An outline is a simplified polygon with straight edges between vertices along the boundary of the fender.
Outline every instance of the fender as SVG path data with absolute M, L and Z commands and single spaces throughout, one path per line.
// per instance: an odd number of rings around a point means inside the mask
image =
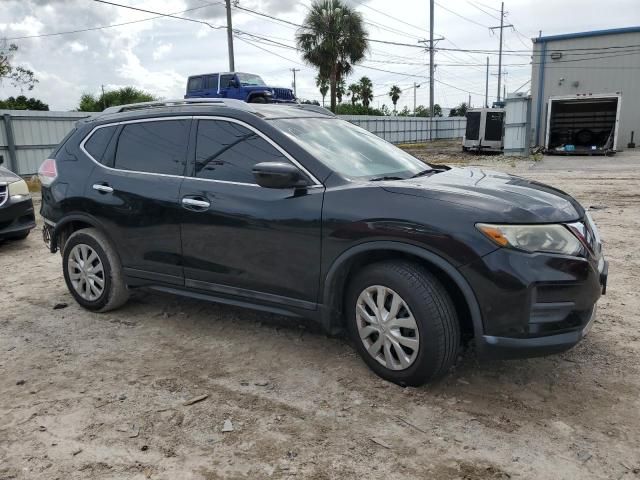
M 475 340 L 482 338 L 484 331 L 480 309 L 475 294 L 464 276 L 452 265 L 446 260 L 431 251 L 406 243 L 395 241 L 374 241 L 360 244 L 352 247 L 340 254 L 334 261 L 325 276 L 325 280 L 321 290 L 323 311 L 321 322 L 330 333 L 335 331 L 338 323 L 335 319 L 336 311 L 334 307 L 336 299 L 336 285 L 338 285 L 340 272 L 345 264 L 355 256 L 364 252 L 370 252 L 384 250 L 402 252 L 422 259 L 443 271 L 456 285 L 462 293 L 469 309 L 473 326 Z
M 58 240 L 60 233 L 65 226 L 75 221 L 86 223 L 100 230 L 109 240 L 113 245 L 113 240 L 107 231 L 100 222 L 92 216 L 85 213 L 75 212 L 65 216 L 56 223 L 51 235 L 50 248 L 51 253 L 55 253 L 58 249 Z

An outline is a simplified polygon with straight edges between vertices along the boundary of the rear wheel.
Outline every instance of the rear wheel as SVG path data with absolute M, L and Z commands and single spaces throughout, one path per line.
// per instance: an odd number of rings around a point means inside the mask
M 357 350 L 369 367 L 384 379 L 403 385 L 417 386 L 444 375 L 455 361 L 460 341 L 460 330 L 456 312 L 451 299 L 442 285 L 429 271 L 419 265 L 407 262 L 381 262 L 367 267 L 356 275 L 348 288 L 346 309 L 348 329 Z
M 78 303 L 88 310 L 103 312 L 115 309 L 126 303 L 128 296 L 128 290 L 123 278 L 122 269 L 119 258 L 109 240 L 99 230 L 92 228 L 75 231 L 65 242 L 63 256 L 63 270 L 66 283 L 70 292 Z
M 267 103 L 267 99 L 265 97 L 261 96 L 257 96 L 251 98 L 249 103 L 257 103 L 262 104 Z

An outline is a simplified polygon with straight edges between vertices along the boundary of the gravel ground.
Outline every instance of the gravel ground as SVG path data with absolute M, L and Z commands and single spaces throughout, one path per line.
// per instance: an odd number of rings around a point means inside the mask
M 370 372 L 343 338 L 329 338 L 312 325 L 252 311 L 141 291 L 120 311 L 92 315 L 74 303 L 63 282 L 60 256 L 48 254 L 36 231 L 25 241 L 0 244 L 0 479 L 252 479 L 275 478 L 336 479 L 384 478 L 389 479 L 538 479 L 640 479 L 639 279 L 640 275 L 640 157 L 624 153 L 612 158 L 556 158 L 535 162 L 461 155 L 417 147 L 412 152 L 438 162 L 475 163 L 560 186 L 590 207 L 603 236 L 610 265 L 609 290 L 600 302 L 596 324 L 586 340 L 565 354 L 538 359 L 485 362 L 466 352 L 446 379 L 422 388 L 402 388 L 385 382 Z

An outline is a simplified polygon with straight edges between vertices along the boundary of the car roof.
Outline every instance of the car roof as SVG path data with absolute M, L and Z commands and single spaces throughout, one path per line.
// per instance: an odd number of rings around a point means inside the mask
M 80 122 L 87 123 L 110 121 L 122 121 L 135 118 L 156 117 L 167 115 L 199 115 L 233 113 L 244 112 L 253 114 L 263 119 L 268 120 L 283 118 L 331 118 L 336 116 L 328 110 L 315 105 L 301 104 L 250 104 L 238 100 L 222 99 L 179 99 L 123 105 L 109 108 Z

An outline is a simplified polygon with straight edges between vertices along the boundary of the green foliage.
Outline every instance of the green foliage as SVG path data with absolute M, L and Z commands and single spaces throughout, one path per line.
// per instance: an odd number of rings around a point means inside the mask
M 15 44 L 9 44 L 5 41 L 0 40 L 0 82 L 7 79 L 13 87 L 25 87 L 29 90 L 32 90 L 34 86 L 38 81 L 32 71 L 21 66 L 17 66 L 13 65 L 13 58 L 19 47 Z
M 82 95 L 78 109 L 79 111 L 92 112 L 98 112 L 112 106 L 122 105 L 157 100 L 157 97 L 134 87 L 125 87 L 116 90 L 108 91 L 96 97 L 94 95 L 86 93 Z
M 360 100 L 364 106 L 368 108 L 370 103 L 373 99 L 373 85 L 371 81 L 368 77 L 364 76 L 359 80 L 359 96 Z
M 329 82 L 327 78 L 322 77 L 318 74 L 316 77 L 316 86 L 318 87 L 322 97 L 323 106 L 324 106 L 325 100 L 326 95 L 329 89 Z
M 346 78 L 352 70 L 352 65 L 356 64 L 364 59 L 368 48 L 367 34 L 364 28 L 364 22 L 360 13 L 349 7 L 340 0 L 314 0 L 308 11 L 302 26 L 296 35 L 296 45 L 302 52 L 303 60 L 317 68 L 320 77 L 329 79 L 331 95 L 331 110 L 336 112 L 337 86 L 341 79 Z
M 465 116 L 468 109 L 469 108 L 466 102 L 462 102 L 461 104 L 456 107 L 452 108 L 449 112 L 449 117 L 461 116 Z
M 358 104 L 353 105 L 353 104 L 344 103 L 344 104 L 337 105 L 336 114 L 347 115 L 368 115 L 383 116 L 388 113 L 384 112 L 385 106 L 381 109 L 366 107 L 364 105 Z M 386 108 L 386 112 L 388 112 L 388 108 Z
M 415 110 L 415 112 L 410 111 L 406 105 L 401 112 L 397 113 L 398 116 L 406 116 L 427 117 L 431 117 L 429 110 L 429 108 L 422 105 L 418 105 Z M 434 104 L 434 111 L 436 117 L 442 117 L 442 107 L 438 104 Z
M 38 99 L 32 98 L 34 97 L 28 98 L 23 95 L 16 97 L 9 97 L 5 100 L 0 100 L 0 109 L 25 110 L 32 110 L 47 111 L 49 110 L 49 106 Z
M 343 97 L 345 96 L 346 92 L 346 82 L 344 78 L 340 78 L 336 85 L 336 93 L 337 101 L 338 103 L 342 103 Z
M 316 100 L 308 100 L 304 99 L 306 100 L 300 100 L 301 105 L 302 104 L 306 104 L 320 106 L 320 103 Z
M 402 92 L 400 88 L 396 85 L 393 85 L 390 90 L 389 92 L 389 96 L 391 99 L 394 106 L 394 112 L 396 109 L 397 101 L 398 101 Z
M 347 95 L 351 97 L 351 104 L 354 105 L 359 101 L 360 89 L 360 88 L 359 84 L 353 83 L 349 85 Z

